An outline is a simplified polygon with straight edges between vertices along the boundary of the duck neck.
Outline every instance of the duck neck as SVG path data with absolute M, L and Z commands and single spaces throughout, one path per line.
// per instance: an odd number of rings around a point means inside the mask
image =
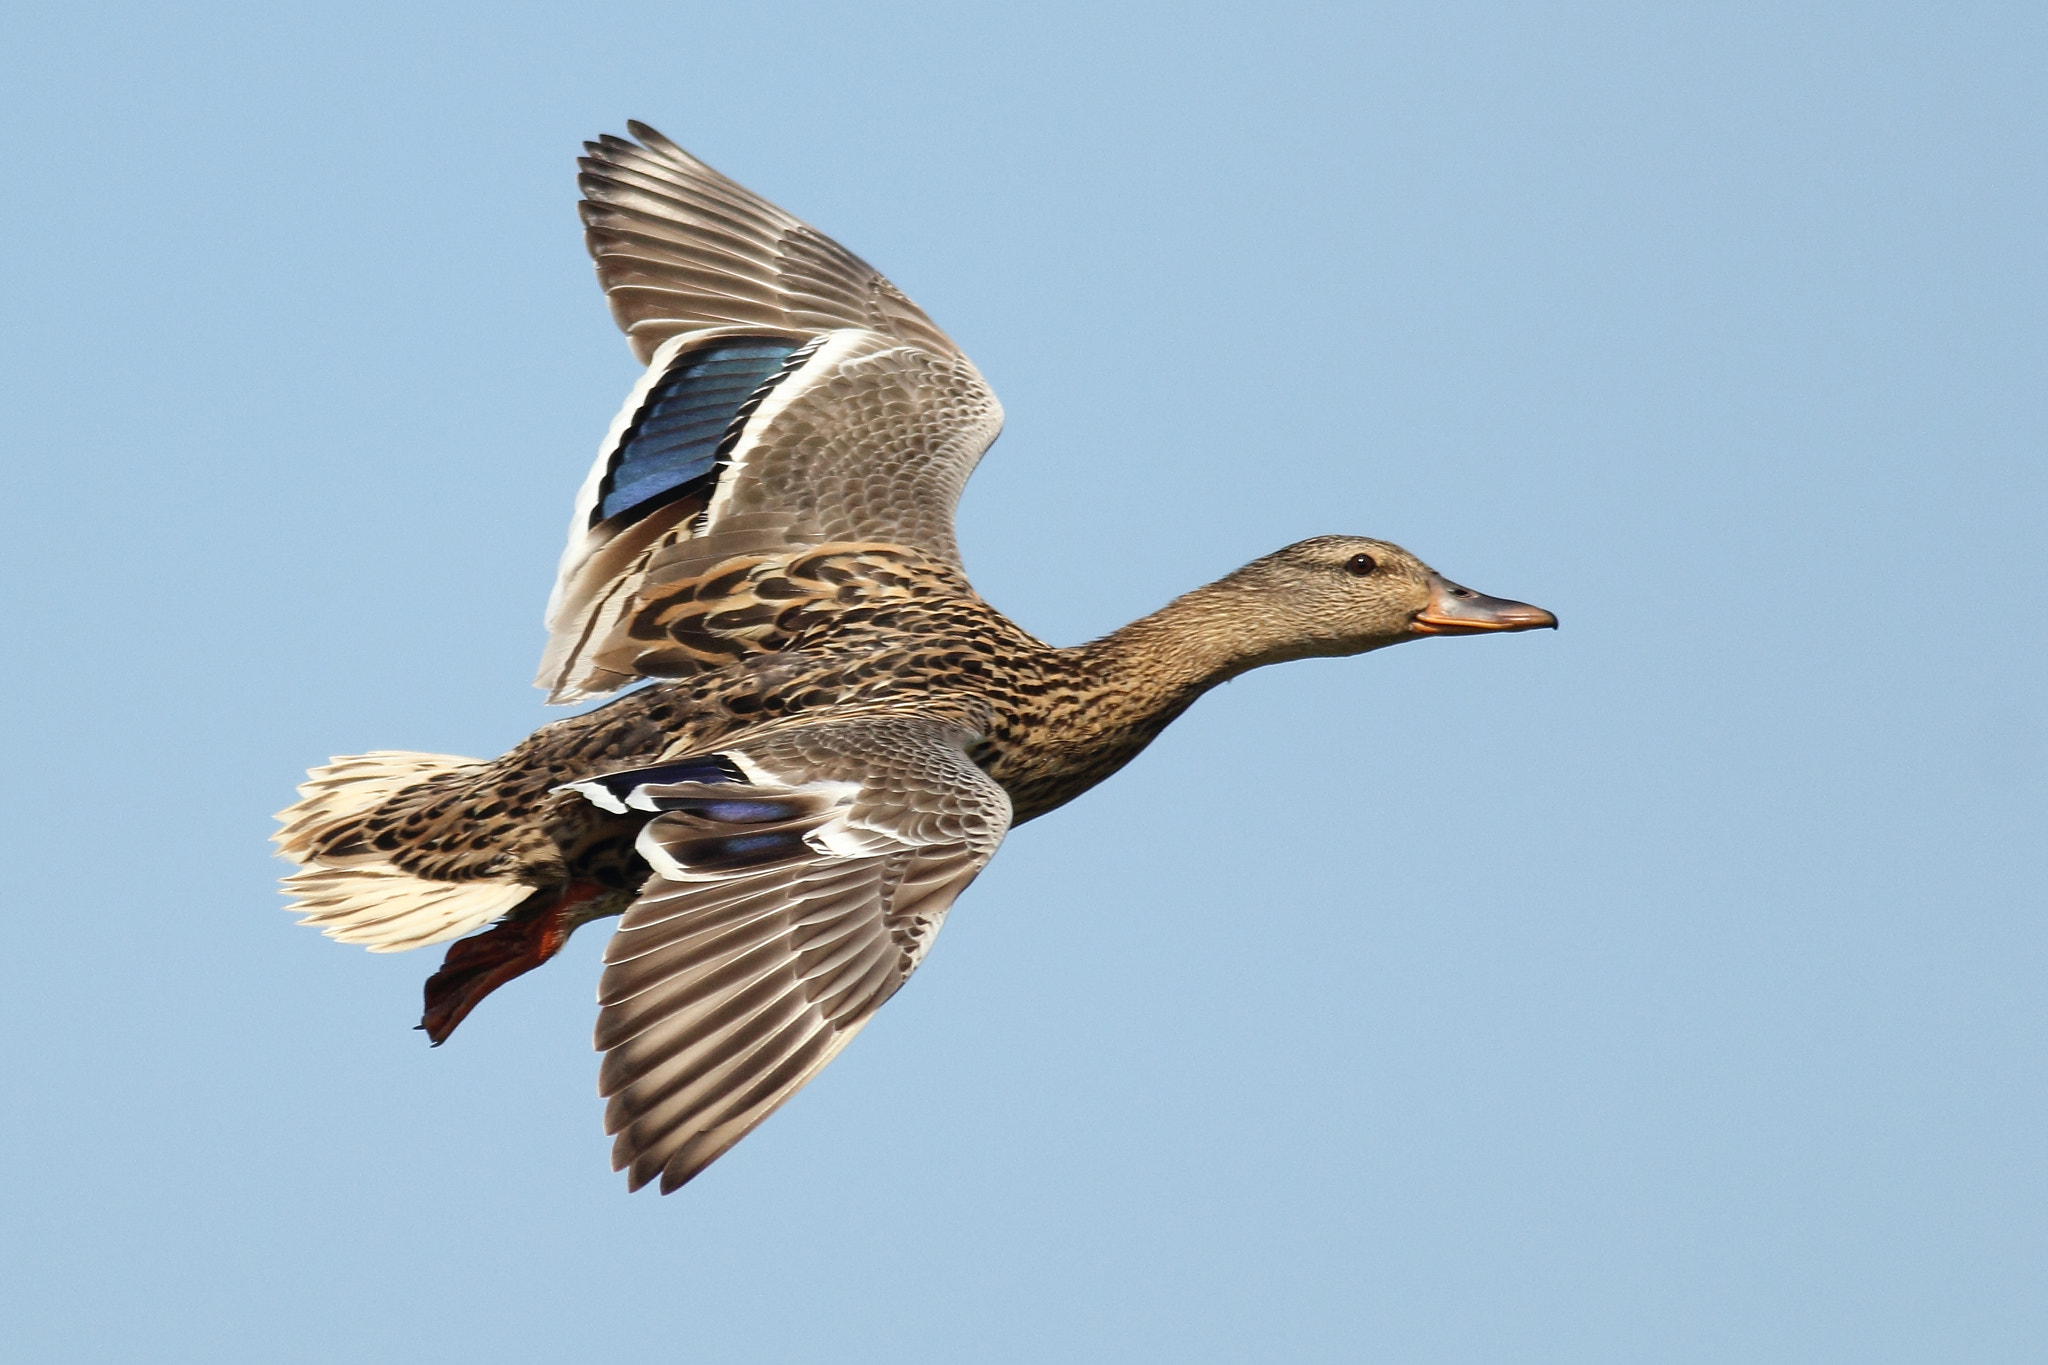
M 1163 608 L 1081 648 L 1083 670 L 1100 688 L 1100 698 L 1112 713 L 1173 719 L 1205 691 L 1254 668 L 1309 653 L 1262 602 L 1232 576 L 1189 592 Z
M 1227 579 L 1189 593 L 1154 613 L 1089 644 L 1059 651 L 1070 683 L 1032 721 L 1029 740 L 995 757 L 991 771 L 1010 791 L 1019 823 L 1065 803 L 1122 767 L 1208 689 L 1251 668 L 1302 653 L 1279 637 L 1279 625 L 1245 588 Z

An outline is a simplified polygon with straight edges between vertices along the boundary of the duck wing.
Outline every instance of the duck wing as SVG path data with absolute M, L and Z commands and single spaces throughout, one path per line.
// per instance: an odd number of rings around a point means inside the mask
M 596 1036 L 615 1169 L 626 1170 L 634 1190 L 658 1178 L 664 1194 L 680 1187 L 765 1119 L 839 1052 L 920 963 L 952 902 L 993 854 L 1011 822 L 1009 797 L 964 752 L 977 735 L 961 721 L 900 711 L 756 732 L 739 746 L 573 785 L 606 809 L 654 811 L 637 848 L 655 869 L 605 950 Z
M 615 316 L 648 368 L 612 424 L 578 499 L 547 619 L 550 638 L 537 681 L 558 703 L 601 696 L 640 678 L 669 675 L 639 661 L 632 625 L 677 577 L 700 577 L 727 558 L 802 550 L 829 544 L 907 546 L 957 570 L 953 514 L 968 475 L 1001 428 L 1002 408 L 978 372 L 947 336 L 871 266 L 636 122 L 637 143 L 609 136 L 589 144 L 580 179 L 587 241 Z
M 871 266 L 828 237 L 711 168 L 647 125 L 629 120 L 628 128 L 638 143 L 607 134 L 588 144 L 579 162 L 586 241 L 614 316 L 640 361 L 648 363 L 663 342 L 689 331 L 726 326 L 759 327 L 800 337 L 848 327 L 873 330 L 941 355 L 959 355 L 958 347 L 926 315 Z

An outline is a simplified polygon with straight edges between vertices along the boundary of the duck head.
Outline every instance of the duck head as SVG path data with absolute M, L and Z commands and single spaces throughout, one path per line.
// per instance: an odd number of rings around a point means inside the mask
M 1324 536 L 1302 541 L 1251 563 L 1211 586 L 1239 650 L 1243 669 L 1294 658 L 1348 656 L 1427 636 L 1500 633 L 1557 627 L 1555 615 L 1528 603 L 1487 596 L 1452 582 L 1396 544 L 1364 537 Z

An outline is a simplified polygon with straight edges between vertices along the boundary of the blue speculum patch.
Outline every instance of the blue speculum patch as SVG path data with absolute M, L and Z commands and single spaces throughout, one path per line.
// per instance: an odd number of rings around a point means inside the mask
M 680 496 L 716 471 L 722 437 L 747 400 L 774 378 L 797 346 L 780 339 L 735 338 L 685 356 L 653 387 L 613 458 L 592 520 L 602 521 L 630 513 L 642 513 Z
M 604 775 L 592 780 L 602 785 L 616 798 L 623 801 L 637 788 L 644 785 L 665 785 L 685 783 L 713 784 L 745 781 L 744 772 L 720 754 L 665 765 Z
M 678 809 L 723 823 L 734 824 L 763 823 L 794 818 L 802 812 L 796 803 L 765 800 L 712 800 L 681 798 L 670 800 L 656 798 L 654 804 L 665 810 Z
M 731 836 L 693 842 L 675 851 L 685 866 L 711 871 L 732 870 L 805 854 L 810 850 L 800 833 L 793 831 Z

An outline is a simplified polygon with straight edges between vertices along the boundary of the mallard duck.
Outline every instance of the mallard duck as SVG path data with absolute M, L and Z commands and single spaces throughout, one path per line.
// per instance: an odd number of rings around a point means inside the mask
M 595 1039 L 615 1169 L 669 1193 L 696 1176 L 824 1067 L 919 965 L 952 904 L 1014 825 L 1051 811 L 1118 770 L 1209 688 L 1253 668 L 1303 657 L 1353 655 L 1421 638 L 1555 627 L 1550 612 L 1461 588 L 1394 543 L 1338 534 L 1282 548 L 1093 643 L 1059 649 L 1039 641 L 980 599 L 964 575 L 952 525 L 962 485 L 1001 427 L 1002 408 L 972 363 L 919 308 L 858 257 L 635 122 L 633 139 L 602 136 L 580 161 L 586 240 L 612 312 L 645 370 L 613 422 L 578 496 L 551 603 L 539 683 L 558 704 L 599 698 L 645 683 L 601 707 L 546 726 L 498 760 L 393 751 L 338 758 L 312 771 L 274 839 L 298 869 L 283 881 L 306 925 L 380 953 L 455 940 L 426 986 L 423 1028 L 436 1046 L 495 988 L 550 959 L 580 924 L 622 915 L 604 954 Z

